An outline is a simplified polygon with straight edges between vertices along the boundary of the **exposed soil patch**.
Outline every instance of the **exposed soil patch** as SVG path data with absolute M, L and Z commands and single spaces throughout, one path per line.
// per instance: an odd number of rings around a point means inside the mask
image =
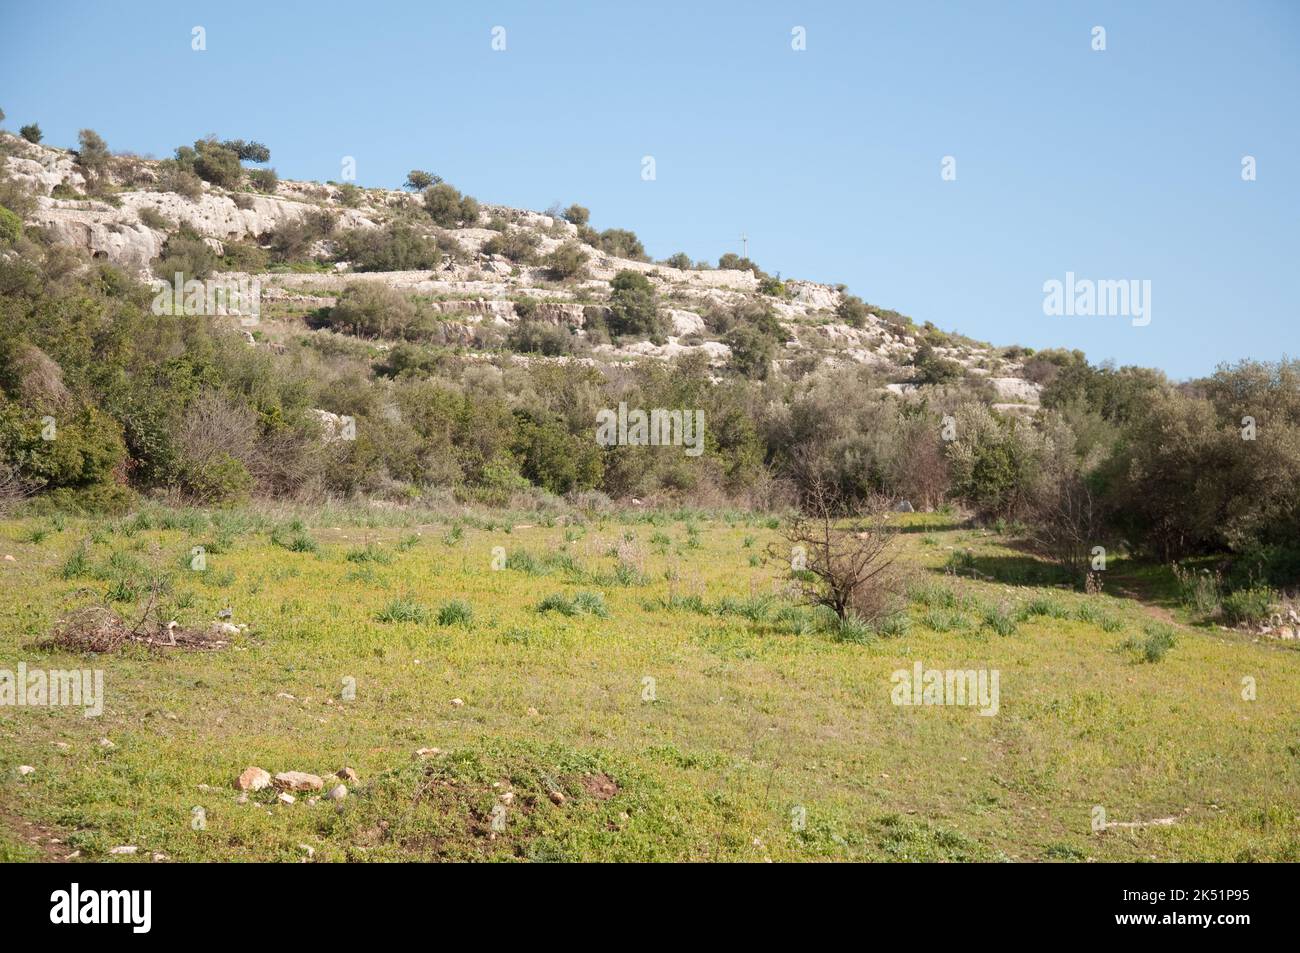
M 600 801 L 609 800 L 618 794 L 620 789 L 614 781 L 602 772 L 584 776 L 581 782 L 583 787 L 591 797 Z

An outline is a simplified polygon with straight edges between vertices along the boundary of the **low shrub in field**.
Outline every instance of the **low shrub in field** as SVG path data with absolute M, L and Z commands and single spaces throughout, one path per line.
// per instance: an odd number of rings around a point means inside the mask
M 1176 630 L 1168 624 L 1155 622 L 1146 624 L 1142 637 L 1131 637 L 1122 644 L 1122 648 L 1134 653 L 1141 662 L 1156 663 L 1162 660 L 1170 649 L 1176 644 L 1177 636 Z

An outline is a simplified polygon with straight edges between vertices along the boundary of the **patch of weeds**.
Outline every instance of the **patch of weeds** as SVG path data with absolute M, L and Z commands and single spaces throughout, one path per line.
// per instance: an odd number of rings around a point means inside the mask
M 464 536 L 464 528 L 459 524 L 455 524 L 442 536 L 442 543 L 449 548 L 461 542 Z
M 588 614 L 604 618 L 609 614 L 602 593 L 590 591 L 579 591 L 570 598 L 560 593 L 553 593 L 543 598 L 534 609 L 539 613 L 556 612 L 565 616 L 574 616 L 580 614 Z
M 1070 844 L 1057 842 L 1047 846 L 1044 851 L 1044 857 L 1051 860 L 1080 862 L 1086 860 L 1086 852 Z
M 381 565 L 390 565 L 393 560 L 392 554 L 380 548 L 371 542 L 362 547 L 354 547 L 345 554 L 345 559 L 350 562 L 357 563 L 373 563 Z

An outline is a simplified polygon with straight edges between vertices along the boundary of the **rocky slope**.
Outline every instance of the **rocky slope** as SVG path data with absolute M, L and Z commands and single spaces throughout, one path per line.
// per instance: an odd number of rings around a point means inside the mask
M 579 228 L 553 215 L 483 204 L 476 226 L 436 231 L 460 248 L 436 270 L 352 273 L 346 262 L 302 273 L 284 269 L 258 274 L 264 304 L 262 325 L 254 339 L 270 346 L 306 329 L 301 317 L 315 309 L 331 306 L 346 285 L 376 281 L 422 301 L 447 317 L 443 330 L 446 342 L 484 351 L 484 329 L 495 329 L 495 341 L 520 319 L 519 299 L 529 299 L 529 319 L 568 328 L 577 339 L 585 336 L 586 310 L 609 297 L 609 279 L 624 268 L 646 273 L 654 286 L 671 328 L 665 341 L 594 345 L 577 357 L 550 358 L 610 364 L 701 352 L 712 366 L 727 364 L 729 347 L 710 332 L 704 317 L 712 310 L 759 298 L 774 309 L 787 336 L 775 362 L 854 363 L 878 367 L 896 394 L 905 395 L 917 388 L 912 362 L 923 338 L 930 341 L 934 356 L 955 362 L 966 377 L 987 380 L 999 408 L 1032 411 L 1038 403 L 1038 385 L 1021 377 L 1022 365 L 1002 350 L 870 312 L 861 327 L 850 326 L 835 316 L 844 289 L 808 281 L 785 280 L 783 296 L 763 295 L 758 278 L 750 270 L 680 269 L 658 263 L 615 257 L 584 242 L 588 275 L 581 281 L 553 282 L 543 267 L 520 265 L 483 249 L 502 229 L 535 234 L 538 259 L 567 241 L 580 241 Z M 148 277 L 171 231 L 185 224 L 220 254 L 227 242 L 265 244 L 278 228 L 324 209 L 336 217 L 337 229 L 377 229 L 398 218 L 412 220 L 421 209 L 419 196 L 396 190 L 362 189 L 348 208 L 337 185 L 280 180 L 274 195 L 229 191 L 204 183 L 197 198 L 160 190 L 157 162 L 125 156 L 114 157 L 107 200 L 85 196 L 86 182 L 71 153 L 4 135 L 4 173 L 33 192 L 36 204 L 26 223 L 46 230 L 51 237 Z M 313 250 L 324 257 L 330 251 L 328 239 Z M 543 360 L 533 355 L 514 355 L 513 360 Z

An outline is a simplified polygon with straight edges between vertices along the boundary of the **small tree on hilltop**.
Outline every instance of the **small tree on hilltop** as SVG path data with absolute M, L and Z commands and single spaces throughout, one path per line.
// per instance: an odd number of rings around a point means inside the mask
M 43 138 L 43 133 L 37 123 L 31 123 L 21 127 L 19 131 L 20 136 L 27 141 L 34 144 L 39 144 Z
M 570 223 L 580 227 L 588 224 L 590 214 L 588 209 L 578 204 L 571 204 L 563 213 L 563 218 Z
M 444 182 L 441 177 L 419 169 L 409 171 L 402 188 L 414 192 L 422 192 L 429 187 Z

